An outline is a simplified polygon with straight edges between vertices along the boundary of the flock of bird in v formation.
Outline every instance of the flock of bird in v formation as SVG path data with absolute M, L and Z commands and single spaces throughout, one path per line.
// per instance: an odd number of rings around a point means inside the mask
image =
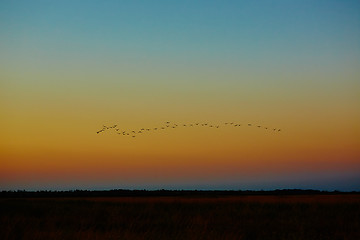
M 254 126 L 258 128 L 261 128 L 275 132 L 280 132 L 281 130 L 282 129 L 264 127 L 264 126 L 250 124 L 244 125 L 232 122 L 227 122 L 220 125 L 214 125 L 207 123 L 197 123 L 183 124 L 179 124 L 168 122 L 166 122 L 164 126 L 160 127 L 150 128 L 142 128 L 138 130 L 123 131 L 118 128 L 117 129 L 117 125 L 110 126 L 106 126 L 104 125 L 102 129 L 96 132 L 97 134 L 105 132 L 107 130 L 115 130 L 119 135 L 128 136 L 135 138 L 136 136 L 137 135 L 152 131 L 159 131 L 169 129 L 173 129 L 181 127 L 195 127 L 197 126 L 214 128 L 217 129 L 223 126 L 230 126 L 237 127 L 246 126 L 250 127 Z

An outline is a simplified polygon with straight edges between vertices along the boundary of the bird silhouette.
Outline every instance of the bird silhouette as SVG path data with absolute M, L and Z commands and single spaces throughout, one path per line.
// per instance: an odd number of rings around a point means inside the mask
M 139 136 L 138 134 L 145 132 L 143 131 L 159 130 L 163 130 L 167 128 L 172 128 L 174 129 L 179 126 L 189 127 L 198 126 L 207 126 L 211 128 L 217 128 L 221 127 L 219 125 L 209 124 L 208 122 L 202 123 L 197 122 L 191 123 L 182 123 L 178 125 L 179 124 L 172 123 L 170 126 L 170 121 L 167 121 L 165 126 L 156 127 L 150 128 L 141 128 L 141 130 L 134 130 L 124 131 L 117 128 L 117 124 L 110 126 L 103 125 L 103 128 L 95 132 L 98 133 L 96 134 L 102 133 L 109 129 L 115 130 L 117 134 L 121 135 L 129 135 L 133 137 L 135 137 L 135 135 Z M 268 130 L 272 130 L 278 132 L 282 130 L 277 128 L 264 127 L 260 125 L 253 125 L 250 123 L 246 124 L 249 126 L 254 126 L 258 128 L 262 128 Z M 232 125 L 235 127 L 240 127 L 241 125 L 242 124 L 231 122 L 226 122 L 221 124 Z

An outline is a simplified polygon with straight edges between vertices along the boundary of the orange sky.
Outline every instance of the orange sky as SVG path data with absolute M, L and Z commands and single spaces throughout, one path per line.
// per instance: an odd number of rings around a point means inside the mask
M 0 53 L 0 189 L 137 188 L 201 188 L 216 189 L 306 188 L 360 190 L 360 173 L 360 82 L 360 43 L 359 4 L 341 2 L 296 4 L 283 2 L 274 7 L 264 4 L 211 2 L 205 10 L 200 3 L 164 3 L 157 6 L 144 2 L 141 6 L 131 2 L 120 5 L 111 1 L 103 5 L 71 3 L 35 3 L 0 3 Z M 220 125 L 219 129 L 204 127 L 182 127 L 141 134 L 135 138 L 120 136 L 111 131 L 96 135 L 102 127 L 117 124 L 118 128 L 125 131 L 163 126 L 166 121 L 179 124 L 199 122 Z M 241 127 L 224 126 L 225 122 L 242 123 Z M 265 126 L 283 130 L 279 132 L 264 130 Z M 248 122 L 262 127 L 247 127 Z

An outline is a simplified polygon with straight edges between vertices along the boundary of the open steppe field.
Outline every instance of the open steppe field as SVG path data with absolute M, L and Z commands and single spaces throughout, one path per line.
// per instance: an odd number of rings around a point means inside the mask
M 226 240 L 231 239 L 288 239 L 340 239 L 349 240 L 360 239 L 360 193 L 359 194 L 309 195 L 228 196 L 144 197 L 118 197 L 68 198 L 0 198 L 0 239 L 126 239 L 130 240 L 145 239 L 222 239 Z

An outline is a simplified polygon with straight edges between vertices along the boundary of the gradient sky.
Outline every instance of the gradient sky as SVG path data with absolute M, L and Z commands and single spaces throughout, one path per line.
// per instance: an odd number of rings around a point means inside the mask
M 76 189 L 148 188 L 189 189 L 252 189 L 307 188 L 330 190 L 360 190 L 360 1 L 350 1 L 129 1 L 10 1 L 0 0 L 0 190 Z M 207 122 L 216 124 L 231 121 L 245 124 L 249 123 L 283 129 L 278 133 L 252 127 L 210 129 L 206 128 L 184 128 L 151 133 L 135 138 L 123 137 L 109 131 L 102 134 L 95 134 L 104 125 L 116 124 L 123 130 L 162 126 L 167 120 L 178 123 Z

